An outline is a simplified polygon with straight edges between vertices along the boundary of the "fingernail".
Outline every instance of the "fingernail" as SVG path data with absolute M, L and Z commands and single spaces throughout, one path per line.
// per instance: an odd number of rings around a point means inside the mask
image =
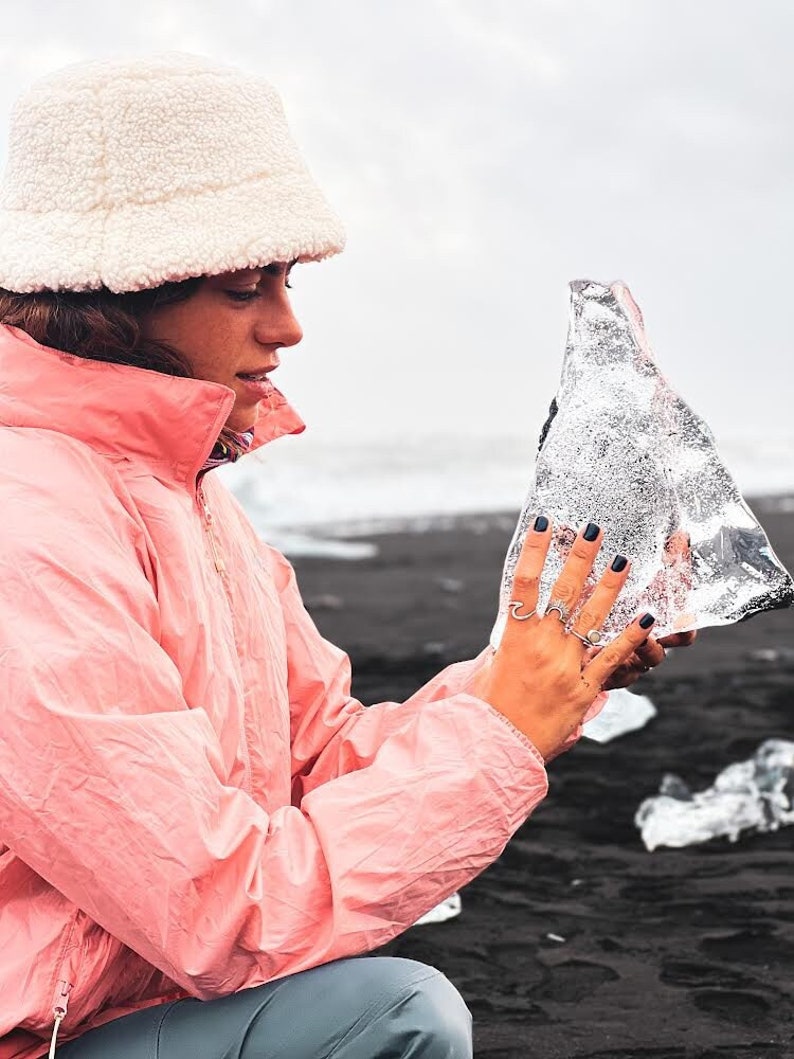
M 649 629 L 655 622 L 655 617 L 649 613 L 645 613 L 641 618 L 639 622 L 640 628 L 644 629 L 642 630 Z
M 628 559 L 624 556 L 619 554 L 615 556 L 611 565 L 611 571 L 619 573 L 621 572 L 627 567 Z
M 536 519 L 533 527 L 535 531 L 541 533 L 546 531 L 548 527 L 549 523 L 547 518 L 543 515 L 539 515 Z
M 600 528 L 597 524 L 590 522 L 586 527 L 583 534 L 584 541 L 591 542 L 596 540 L 600 532 Z

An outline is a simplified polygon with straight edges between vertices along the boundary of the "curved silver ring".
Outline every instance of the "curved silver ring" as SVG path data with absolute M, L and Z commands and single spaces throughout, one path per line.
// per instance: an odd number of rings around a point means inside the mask
M 512 600 L 509 604 L 510 616 L 519 621 L 525 621 L 532 617 L 537 612 L 534 610 L 522 615 L 517 612 L 526 605 L 522 601 Z
M 544 614 L 548 615 L 555 611 L 558 615 L 558 619 L 563 625 L 567 625 L 570 619 L 570 611 L 563 601 L 556 599 L 551 599 L 547 605 Z

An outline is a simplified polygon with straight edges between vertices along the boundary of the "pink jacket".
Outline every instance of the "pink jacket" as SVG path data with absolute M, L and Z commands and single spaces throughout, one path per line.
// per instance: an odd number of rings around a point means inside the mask
M 29 1059 L 46 1053 L 56 1014 L 66 1008 L 59 1041 L 136 1009 L 181 997 L 213 998 L 380 945 L 491 863 L 548 790 L 543 762 L 530 743 L 492 708 L 465 691 L 475 663 L 453 665 L 406 701 L 364 708 L 350 696 L 348 658 L 320 636 L 302 604 L 289 563 L 259 539 L 237 503 L 212 473 L 196 480 L 233 402 L 232 392 L 221 386 L 75 358 L 46 349 L 18 331 L 0 327 L 0 995 L 0 1059 Z M 303 426 L 281 396 L 257 423 L 256 445 Z

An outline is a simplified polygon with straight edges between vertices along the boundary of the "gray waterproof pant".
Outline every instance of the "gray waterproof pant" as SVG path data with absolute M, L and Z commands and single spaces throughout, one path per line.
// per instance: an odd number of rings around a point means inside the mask
M 472 1059 L 471 1017 L 458 991 L 438 970 L 410 960 L 386 957 L 365 957 L 341 960 L 211 1001 L 188 999 L 162 1004 L 117 1019 L 62 1045 L 57 1051 L 58 1059 Z

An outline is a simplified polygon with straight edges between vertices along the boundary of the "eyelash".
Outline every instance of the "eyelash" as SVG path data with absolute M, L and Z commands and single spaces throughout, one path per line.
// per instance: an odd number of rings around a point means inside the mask
M 242 303 L 246 303 L 254 300 L 260 295 L 258 290 L 251 291 L 239 290 L 227 290 L 226 295 L 233 301 Z M 284 280 L 284 286 L 288 289 L 293 289 L 288 277 Z

